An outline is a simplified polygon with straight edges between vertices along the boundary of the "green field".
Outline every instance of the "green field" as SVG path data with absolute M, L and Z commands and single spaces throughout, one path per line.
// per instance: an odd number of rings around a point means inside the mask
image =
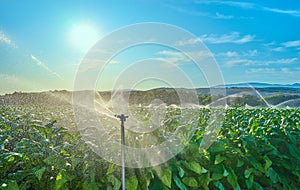
M 207 119 L 211 113 L 211 109 L 201 109 L 195 110 L 199 116 L 197 129 L 183 151 L 167 162 L 158 166 L 146 168 L 126 168 L 126 186 L 128 190 L 145 189 L 219 189 L 300 189 L 300 110 L 296 108 L 292 109 L 282 109 L 260 108 L 251 109 L 231 108 L 226 110 L 222 125 L 218 127 L 216 138 L 212 145 L 206 150 L 198 148 L 203 138 L 204 130 L 207 125 Z M 72 120 L 72 110 L 57 106 L 50 109 L 46 107 L 26 106 L 0 106 L 0 189 L 113 189 L 118 190 L 121 186 L 121 168 L 104 160 L 92 151 L 82 139 Z M 177 123 L 169 123 L 170 127 L 176 128 Z M 133 135 L 128 134 L 126 138 L 128 143 Z M 160 129 L 158 133 L 164 133 Z

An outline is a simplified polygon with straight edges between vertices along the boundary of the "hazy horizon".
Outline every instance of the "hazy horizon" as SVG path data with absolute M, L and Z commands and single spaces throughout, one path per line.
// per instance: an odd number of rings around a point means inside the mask
M 211 87 L 207 86 L 197 87 L 192 88 L 180 87 L 173 88 L 171 87 L 165 87 L 163 86 L 145 89 L 119 89 L 117 90 L 126 91 L 146 91 L 160 89 L 185 89 L 189 90 L 198 89 L 207 89 L 216 87 L 221 88 L 222 88 L 223 85 L 218 85 Z M 240 82 L 242 83 L 237 83 L 225 84 L 226 88 L 229 88 L 226 86 L 232 86 L 247 85 L 249 89 L 250 88 L 256 88 L 253 86 L 251 86 L 251 83 L 255 83 L 265 85 L 275 86 L 276 87 L 277 85 L 288 86 L 298 84 L 300 84 L 300 83 L 280 83 L 270 83 L 252 82 Z M 17 93 L 38 93 L 47 92 L 60 91 L 64 91 L 73 92 L 73 89 L 40 89 L 42 90 L 34 91 L 14 91 L 2 93 L 0 91 L 0 95 L 10 94 Z M 95 91 L 102 92 L 112 92 L 116 90 L 117 89 L 109 90 L 103 90 L 99 89 L 98 91 L 96 88 Z M 79 91 L 87 91 L 94 90 L 94 89 L 85 89 L 81 90 Z M 239 87 L 242 88 L 244 87 Z

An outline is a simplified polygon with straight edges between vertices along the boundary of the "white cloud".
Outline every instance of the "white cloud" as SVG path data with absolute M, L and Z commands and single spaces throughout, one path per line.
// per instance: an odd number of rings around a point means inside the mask
M 225 15 L 218 12 L 217 12 L 214 14 L 213 14 L 206 12 L 196 10 L 195 12 L 195 10 L 187 9 L 181 7 L 170 5 L 166 5 L 167 7 L 172 9 L 181 13 L 187 14 L 193 16 L 199 16 L 206 17 L 214 19 L 221 19 L 225 20 L 224 19 L 228 20 L 229 19 L 233 19 L 234 17 L 235 16 L 229 15 Z
M 246 2 L 229 1 L 213 1 L 215 0 L 209 1 L 205 1 L 201 0 L 196 2 L 199 4 L 213 4 L 226 5 L 242 8 L 248 9 L 256 7 L 255 6 L 255 4 Z
M 230 60 L 225 63 L 226 66 L 248 66 L 252 65 L 259 66 L 277 64 L 290 64 L 295 62 L 299 59 L 297 58 L 284 58 L 286 59 L 269 60 L 265 61 L 261 60 L 257 60 L 241 59 Z
M 205 59 L 210 58 L 214 55 L 211 52 L 207 51 L 199 51 L 183 52 L 169 51 L 163 50 L 165 51 L 160 51 L 155 54 L 160 55 L 160 57 L 156 57 L 155 59 L 169 63 L 176 64 L 189 63 L 193 62 L 192 58 L 193 59 L 196 61 L 199 61 Z
M 226 51 L 228 52 L 224 52 L 217 54 L 217 56 L 232 57 L 237 57 L 240 55 L 235 51 Z
M 261 5 L 247 2 L 237 1 L 223 1 L 219 0 L 205 1 L 201 1 L 201 0 L 196 3 L 201 4 L 210 4 L 225 5 L 239 8 L 246 9 L 250 9 L 262 11 L 271 12 L 275 13 L 284 14 L 297 17 L 300 17 L 300 11 L 298 10 L 287 10 L 275 8 L 273 8 L 262 6 Z
M 179 12 L 190 15 L 195 16 L 208 16 L 208 13 L 199 11 L 195 11 L 182 8 L 182 7 L 171 5 L 170 4 L 166 6 L 168 7 L 178 12 Z
M 289 64 L 293 63 L 299 59 L 297 58 L 287 58 L 285 59 L 280 59 L 273 62 L 273 63 L 284 64 Z
M 235 16 L 229 15 L 225 15 L 218 12 L 216 12 L 216 14 L 214 18 L 219 19 L 233 19 L 234 17 Z
M 285 51 L 285 48 L 283 47 L 278 47 L 274 48 L 271 48 L 271 51 L 277 52 L 281 52 Z
M 201 43 L 201 40 L 198 38 L 190 38 L 192 39 L 178 41 L 176 42 L 175 43 L 176 46 L 179 46 L 192 45 L 199 43 Z
M 271 12 L 285 14 L 297 17 L 300 17 L 300 11 L 296 10 L 286 10 L 273 8 L 263 7 L 263 10 Z
M 3 43 L 7 45 L 12 47 L 16 47 L 16 46 L 13 42 L 4 32 L 0 30 L 0 43 Z
M 253 50 L 249 50 L 243 55 L 248 56 L 254 57 L 252 56 L 256 56 L 260 53 L 255 49 Z
M 283 42 L 279 44 L 277 44 L 274 42 L 268 43 L 263 45 L 270 49 L 270 51 L 277 52 L 283 52 L 287 50 L 287 48 L 296 48 L 298 51 L 300 48 L 300 40 L 296 40 L 292 41 L 289 41 Z
M 51 70 L 46 64 L 41 61 L 36 57 L 33 55 L 31 55 L 31 59 L 35 61 L 36 64 L 44 69 L 50 73 L 61 79 L 63 78 L 57 73 Z
M 241 65 L 246 66 L 251 65 L 255 62 L 253 60 L 241 59 L 236 59 L 234 60 L 230 60 L 225 63 L 226 66 L 236 66 Z
M 231 51 L 223 52 L 215 55 L 217 56 L 230 57 L 228 58 L 233 57 L 254 57 L 260 54 L 259 53 L 255 48 L 254 50 L 250 50 L 241 52 L 239 53 L 235 51 Z
M 229 43 L 243 44 L 246 43 L 253 41 L 255 37 L 254 35 L 247 35 L 241 36 L 240 33 L 236 32 L 230 32 L 232 33 L 220 35 L 212 34 L 207 35 L 207 34 L 201 36 L 200 38 L 202 41 L 214 44 Z
M 256 35 L 247 35 L 241 36 L 239 32 L 232 32 L 228 34 L 219 35 L 215 34 L 205 34 L 201 36 L 198 38 L 193 38 L 185 40 L 181 40 L 174 43 L 178 46 L 193 45 L 198 43 L 205 42 L 214 44 L 229 43 L 242 44 L 250 42 L 254 40 L 255 36 Z
M 292 74 L 292 72 L 287 68 L 281 68 L 281 71 L 284 73 L 288 74 Z
M 288 47 L 299 47 L 300 45 L 300 40 L 295 40 L 297 41 L 289 41 L 282 43 L 283 46 Z
M 288 68 L 284 68 L 286 67 L 282 68 L 277 68 L 279 69 L 271 68 L 254 68 L 247 70 L 246 69 L 246 73 L 254 73 L 271 74 L 276 74 L 278 76 L 284 76 L 284 74 L 287 74 L 291 76 L 291 75 L 296 76 L 298 76 L 300 72 L 300 70 L 297 70 L 297 68 L 292 71 Z
M 274 46 L 275 44 L 275 42 L 273 41 L 268 43 L 262 44 L 267 47 Z
M 12 42 L 11 41 L 1 30 L 0 32 L 0 42 L 2 42 L 8 45 L 11 45 Z
M 246 73 L 274 73 L 277 71 L 273 68 L 255 68 L 247 70 L 246 69 Z
M 156 54 L 163 55 L 164 55 L 176 57 L 180 57 L 184 56 L 184 54 L 180 52 L 172 51 L 163 50 L 163 51 L 156 52 L 158 53 Z
M 165 51 L 161 51 L 157 52 L 158 55 L 162 55 L 164 57 L 158 57 L 154 59 L 169 63 L 175 64 L 179 64 L 181 63 L 190 61 L 190 60 L 186 55 L 181 52 L 169 51 L 163 50 Z

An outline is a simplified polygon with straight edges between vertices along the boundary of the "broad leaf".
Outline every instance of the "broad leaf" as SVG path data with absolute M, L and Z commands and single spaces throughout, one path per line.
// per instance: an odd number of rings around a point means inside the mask
M 138 180 L 136 176 L 134 175 L 130 176 L 127 180 L 126 178 L 125 184 L 126 182 L 126 189 L 135 190 L 137 189 L 138 185 Z
M 113 187 L 113 190 L 119 190 L 121 186 L 121 184 L 120 180 L 115 177 L 114 175 L 110 175 L 110 177 L 109 175 L 107 179 L 108 181 L 108 182 L 112 183 Z
M 194 161 L 190 162 L 183 162 L 183 165 L 188 169 L 198 174 L 202 174 L 202 168 L 200 164 Z
M 37 180 L 41 180 L 42 176 L 44 173 L 46 169 L 46 167 L 43 167 L 38 170 L 34 172 L 35 176 L 39 179 Z
M 200 186 L 198 182 L 195 178 L 191 177 L 186 177 L 182 179 L 183 183 L 187 185 L 187 186 L 194 187 L 199 187 Z
M 176 185 L 180 190 L 187 190 L 187 188 L 180 179 L 181 178 L 179 178 L 175 175 L 173 178 Z
M 215 181 L 214 183 L 213 181 L 214 186 L 218 188 L 220 190 L 225 190 L 225 189 L 221 182 L 219 181 Z
M 231 168 L 226 169 L 228 170 L 229 175 L 227 176 L 227 180 L 229 184 L 233 187 L 234 190 L 240 190 L 240 187 L 237 180 L 237 177 L 233 169 Z
M 226 160 L 226 157 L 221 156 L 223 155 L 218 154 L 215 159 L 215 160 L 214 164 L 218 164 L 224 162 L 222 161 Z
M 157 170 L 157 174 L 159 178 L 163 183 L 164 184 L 168 187 L 171 188 L 172 178 L 172 172 L 170 168 L 166 168 L 162 170 L 160 169 Z

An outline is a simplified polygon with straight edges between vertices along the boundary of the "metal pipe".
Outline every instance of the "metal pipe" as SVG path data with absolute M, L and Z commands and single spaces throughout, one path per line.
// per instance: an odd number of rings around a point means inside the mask
M 121 159 L 122 169 L 122 190 L 125 190 L 126 189 L 125 178 L 125 134 L 124 123 L 128 117 L 123 114 L 119 115 L 115 115 L 116 117 L 120 119 L 121 123 L 121 157 L 122 161 Z

